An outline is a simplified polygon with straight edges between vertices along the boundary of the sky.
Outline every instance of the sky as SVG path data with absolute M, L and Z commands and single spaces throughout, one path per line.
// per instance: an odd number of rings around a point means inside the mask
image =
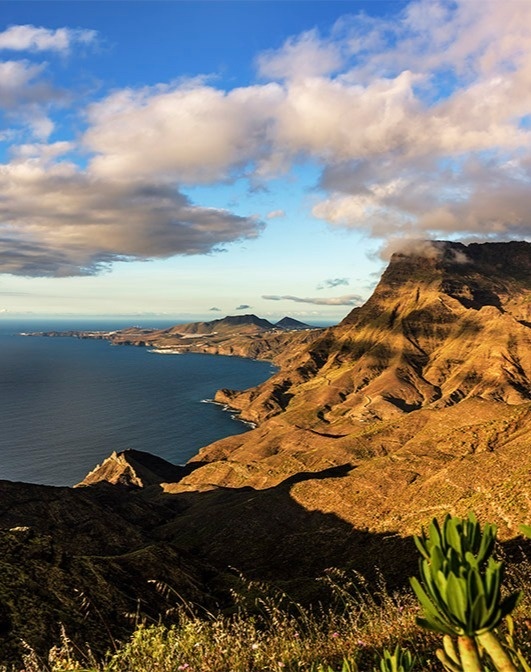
M 287 0 L 193 1 L 3 0 L 0 9 L 0 316 L 159 316 L 169 319 L 211 319 L 250 312 L 273 320 L 289 315 L 310 323 L 337 322 L 368 297 L 392 252 L 411 248 L 421 239 L 473 241 L 531 240 L 531 2 L 527 0 L 445 0 L 381 1 Z

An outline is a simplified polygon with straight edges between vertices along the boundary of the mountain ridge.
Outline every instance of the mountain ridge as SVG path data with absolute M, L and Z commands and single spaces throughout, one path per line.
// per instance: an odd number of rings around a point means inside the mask
M 464 258 L 466 247 L 457 243 L 439 243 L 428 248 L 429 256 L 395 254 L 373 294 L 364 305 L 351 311 L 338 326 L 325 330 L 289 369 L 284 368 L 259 388 L 251 392 L 225 394 L 226 400 L 240 408 L 244 417 L 259 423 L 290 405 L 267 404 L 267 389 L 273 402 L 282 390 L 285 400 L 305 396 L 323 411 L 316 424 L 332 424 L 348 414 L 361 419 L 383 419 L 429 405 L 444 406 L 471 396 L 506 400 L 509 404 L 531 400 L 531 330 L 531 256 L 529 243 L 487 243 L 489 254 L 478 253 L 478 247 L 470 246 L 480 263 Z M 507 279 L 497 267 L 504 263 L 513 269 Z M 312 393 L 318 387 L 330 388 L 330 394 L 323 394 L 322 389 Z

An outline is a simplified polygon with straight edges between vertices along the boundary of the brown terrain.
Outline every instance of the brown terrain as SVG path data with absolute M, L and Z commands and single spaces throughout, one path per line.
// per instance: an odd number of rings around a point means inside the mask
M 519 558 L 530 553 L 529 542 L 510 543 L 518 537 L 518 524 L 531 522 L 531 243 L 515 242 L 477 244 L 429 243 L 421 253 L 394 255 L 372 297 L 335 327 L 313 332 L 257 332 L 247 339 L 248 356 L 270 357 L 280 370 L 261 386 L 244 392 L 220 390 L 216 398 L 240 410 L 242 418 L 258 423 L 255 430 L 208 445 L 185 467 L 176 467 L 138 450 L 112 455 L 73 489 L 1 482 L 0 637 L 8 656 L 16 654 L 21 636 L 40 650 L 49 645 L 62 622 L 75 641 L 106 645 L 109 627 L 118 638 L 132 627 L 130 615 L 138 612 L 152 618 L 166 608 L 156 582 L 171 586 L 183 598 L 207 606 L 229 607 L 229 589 L 242 589 L 242 577 L 272 582 L 300 600 L 323 599 L 322 583 L 315 581 L 330 566 L 353 568 L 371 579 L 377 566 L 391 586 L 400 585 L 417 564 L 410 537 L 433 517 L 474 510 L 481 519 L 499 524 L 500 535 Z M 159 347 L 168 336 L 159 335 L 147 344 Z M 127 342 L 148 342 L 137 334 Z M 256 351 L 248 343 L 262 343 Z M 176 328 L 182 339 L 183 324 Z
M 54 337 L 74 337 L 84 339 L 101 339 L 110 341 L 114 345 L 127 345 L 151 347 L 158 351 L 176 353 L 192 352 L 270 360 L 282 364 L 293 348 L 314 340 L 322 330 L 287 317 L 275 324 L 252 315 L 228 316 L 224 318 L 207 322 L 198 322 L 182 324 L 166 329 L 149 329 L 133 327 L 117 331 L 104 332 L 98 331 L 63 331 L 39 332 L 30 335 Z

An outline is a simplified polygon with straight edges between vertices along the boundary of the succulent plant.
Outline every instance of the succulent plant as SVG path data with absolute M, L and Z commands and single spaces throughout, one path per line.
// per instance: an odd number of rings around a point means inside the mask
M 414 540 L 421 554 L 420 567 L 421 580 L 411 578 L 411 585 L 424 610 L 424 617 L 418 619 L 419 624 L 428 629 L 434 630 L 451 637 L 457 637 L 457 649 L 451 649 L 446 639 L 445 648 L 438 653 L 439 659 L 445 658 L 445 667 L 450 670 L 461 669 L 467 672 L 483 672 L 478 651 L 478 642 L 484 647 L 499 672 L 516 672 L 514 665 L 493 631 L 516 606 L 521 593 L 514 593 L 502 600 L 501 587 L 504 571 L 503 563 L 492 558 L 492 552 L 496 537 L 496 527 L 486 523 L 483 531 L 474 514 L 470 513 L 467 519 L 463 519 L 447 515 L 441 527 L 436 520 L 431 523 L 428 536 L 424 532 Z
M 373 672 L 410 672 L 413 670 L 415 663 L 415 659 L 408 650 L 404 650 L 398 644 L 392 654 L 386 649 L 384 649 L 383 654 L 380 660 L 379 668 L 374 668 Z
M 358 667 L 356 663 L 353 659 L 349 658 L 344 658 L 342 664 L 341 669 L 337 672 L 358 672 Z M 336 672 L 333 668 L 328 665 L 318 664 L 316 667 L 312 665 L 312 672 Z

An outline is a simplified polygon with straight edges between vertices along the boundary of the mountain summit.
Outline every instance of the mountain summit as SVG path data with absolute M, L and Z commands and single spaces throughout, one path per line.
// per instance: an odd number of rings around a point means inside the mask
M 458 243 L 431 243 L 419 254 L 395 254 L 372 296 L 364 306 L 351 312 L 337 329 L 311 348 L 314 359 L 319 362 L 318 376 L 345 374 L 340 385 L 344 400 L 332 394 L 326 403 L 332 407 L 324 416 L 331 422 L 347 415 L 380 419 L 425 407 L 433 408 L 450 406 L 468 398 L 490 399 L 515 404 L 531 400 L 531 245 L 527 243 L 502 243 L 474 244 L 467 247 Z
M 371 298 L 361 307 L 355 309 L 337 326 L 327 330 L 285 368 L 251 395 L 244 393 L 246 415 L 256 423 L 282 410 L 300 416 L 299 424 L 348 427 L 352 421 L 382 420 L 423 408 L 441 408 L 451 406 L 467 398 L 479 398 L 516 404 L 531 400 L 531 244 L 523 242 L 474 244 L 466 246 L 459 243 L 435 242 L 424 244 L 412 254 L 394 254 Z M 285 403 L 277 403 L 280 389 Z M 265 391 L 270 391 L 269 404 Z

